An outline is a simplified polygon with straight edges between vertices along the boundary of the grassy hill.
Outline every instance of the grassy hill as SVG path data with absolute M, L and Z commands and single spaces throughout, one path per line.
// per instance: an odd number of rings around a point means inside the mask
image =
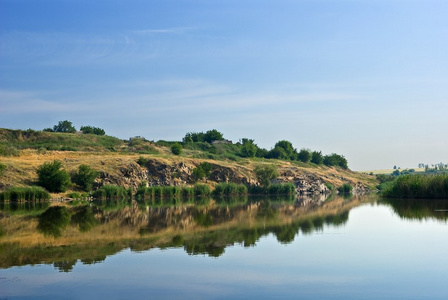
M 212 164 L 216 174 L 213 179 L 203 182 L 212 186 L 222 180 L 243 182 L 256 184 L 257 180 L 254 172 L 255 166 L 270 164 L 275 165 L 279 172 L 278 181 L 283 182 L 317 181 L 337 187 L 345 183 L 349 183 L 354 186 L 358 185 L 367 188 L 374 188 L 377 183 L 375 177 L 332 166 L 319 165 L 297 161 L 260 158 L 246 158 L 239 156 L 240 144 L 214 144 L 202 142 L 185 144 L 181 155 L 173 155 L 170 148 L 173 142 L 160 141 L 156 143 L 139 137 L 123 140 L 114 137 L 77 133 L 63 133 L 23 130 L 0 129 L 0 167 L 0 191 L 13 186 L 28 186 L 36 184 L 37 180 L 36 169 L 44 163 L 58 160 L 62 162 L 64 169 L 70 172 L 75 171 L 80 164 L 85 164 L 102 173 L 98 184 L 118 184 L 132 187 L 150 181 L 178 185 L 191 183 L 188 177 L 193 169 L 203 162 L 208 162 Z M 150 163 L 144 165 L 136 163 L 142 158 Z

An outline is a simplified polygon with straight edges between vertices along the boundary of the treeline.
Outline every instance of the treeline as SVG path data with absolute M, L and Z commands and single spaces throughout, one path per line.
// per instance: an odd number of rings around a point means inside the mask
M 72 133 L 76 133 L 77 131 L 72 122 L 68 121 L 69 120 L 65 120 L 63 121 L 59 121 L 58 124 L 53 126 L 53 128 L 47 128 L 43 129 L 43 131 L 47 132 L 51 132 Z M 88 126 L 80 126 L 80 131 L 85 134 L 105 135 L 105 133 L 104 129 L 98 127 Z
M 238 157 L 275 159 L 286 160 L 308 163 L 313 163 L 317 165 L 336 166 L 344 169 L 348 169 L 348 163 L 346 158 L 342 155 L 334 153 L 327 155 L 323 155 L 321 151 L 313 151 L 304 147 L 299 151 L 295 148 L 290 141 L 284 140 L 278 141 L 271 150 L 267 150 L 258 146 L 253 139 L 243 138 L 238 143 L 234 143 L 224 138 L 223 134 L 215 129 L 204 132 L 190 132 L 185 135 L 181 142 L 158 141 L 157 144 L 170 147 L 176 145 L 177 149 L 175 154 L 180 154 L 179 143 L 184 149 L 201 150 L 210 153 L 210 157 L 202 157 L 213 159 L 215 155 L 234 160 Z

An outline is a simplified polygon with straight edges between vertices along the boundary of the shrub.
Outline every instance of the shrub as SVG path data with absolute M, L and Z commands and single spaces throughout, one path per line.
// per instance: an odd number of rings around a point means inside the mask
M 137 165 L 138 164 L 141 166 L 146 166 L 146 165 L 148 161 L 148 159 L 142 156 L 140 156 L 137 161 Z
M 269 186 L 268 190 L 268 194 L 273 195 L 291 195 L 295 193 L 295 188 L 294 184 L 290 183 L 286 183 L 284 184 L 273 184 Z
M 311 155 L 311 162 L 318 165 L 323 164 L 323 157 L 321 151 L 313 151 Z
M 448 198 L 448 174 L 440 174 L 436 175 L 406 175 L 400 176 L 383 189 L 383 196 L 394 198 L 437 198 L 444 199 Z
M 171 150 L 174 155 L 180 155 L 182 151 L 182 145 L 179 143 L 175 143 L 171 146 Z
M 350 184 L 346 183 L 345 182 L 342 186 L 338 187 L 338 189 L 339 193 L 348 194 L 350 194 L 352 192 L 353 188 Z
M 102 129 L 97 127 L 87 126 L 81 126 L 80 130 L 85 134 L 105 135 L 105 131 Z
M 37 169 L 38 179 L 38 184 L 46 189 L 51 192 L 65 192 L 70 185 L 71 184 L 70 177 L 69 173 L 61 168 L 63 164 L 59 161 L 55 160 L 50 163 L 45 163 Z
M 212 165 L 210 163 L 206 162 L 202 162 L 198 167 L 194 168 L 192 172 L 193 178 L 196 181 L 201 179 L 206 178 L 209 176 L 212 169 Z
M 242 157 L 255 157 L 255 156 L 257 152 L 257 145 L 255 144 L 253 139 L 243 138 L 241 142 L 242 142 L 241 148 L 241 152 L 240 153 Z
M 248 193 L 248 189 L 244 184 L 228 183 L 220 183 L 216 185 L 214 190 L 213 191 L 213 195 L 217 196 L 221 196 L 228 195 L 226 196 L 237 195 L 247 195 Z
M 302 162 L 307 163 L 311 160 L 311 151 L 307 149 L 301 149 L 297 156 L 297 159 Z
M 210 190 L 209 186 L 204 184 L 196 184 L 194 187 L 194 194 L 197 196 L 210 196 L 211 193 Z
M 264 188 L 268 188 L 271 183 L 271 180 L 276 178 L 279 175 L 277 169 L 274 165 L 263 165 L 265 166 L 258 165 L 254 170 L 258 181 Z
M 85 191 L 89 191 L 92 190 L 93 185 L 96 178 L 97 176 L 98 178 L 99 172 L 95 170 L 94 170 L 87 165 L 83 165 L 78 166 L 78 171 L 72 174 L 72 181 L 78 185 L 79 187 Z

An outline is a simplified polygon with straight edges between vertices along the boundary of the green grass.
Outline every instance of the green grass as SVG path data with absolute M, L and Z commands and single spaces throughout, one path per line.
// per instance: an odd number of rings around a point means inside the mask
M 405 175 L 397 177 L 397 179 L 383 188 L 382 194 L 384 197 L 397 198 L 418 198 L 441 199 L 448 199 L 448 174 L 439 174 L 437 175 Z
M 32 202 L 47 201 L 51 198 L 50 194 L 44 188 L 35 186 L 29 187 L 13 187 L 9 188 L 5 191 L 0 193 L 0 202 L 17 202 L 30 201 Z

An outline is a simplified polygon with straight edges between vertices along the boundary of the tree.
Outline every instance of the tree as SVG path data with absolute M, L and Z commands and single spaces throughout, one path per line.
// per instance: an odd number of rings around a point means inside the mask
M 171 146 L 171 150 L 174 155 L 180 155 L 182 151 L 182 145 L 179 143 L 175 143 Z
M 70 184 L 71 184 L 70 177 L 69 173 L 61 168 L 63 164 L 59 161 L 55 160 L 50 163 L 45 163 L 37 169 L 38 180 L 38 184 L 46 189 L 51 192 L 65 192 Z
M 285 159 L 289 159 L 294 160 L 297 158 L 297 152 L 294 148 L 291 142 L 284 140 L 280 140 L 282 141 L 279 141 L 275 144 L 274 149 L 277 148 L 281 148 L 284 150 L 286 157 L 282 157 Z
M 75 133 L 76 131 L 75 127 L 71 124 L 73 123 L 65 119 L 65 121 L 59 121 L 58 125 L 54 125 L 53 130 L 55 132 L 71 133 Z
M 99 172 L 91 168 L 87 165 L 82 164 L 78 167 L 78 171 L 72 174 L 72 181 L 82 188 L 85 191 L 91 191 L 95 180 L 98 176 Z
M 288 159 L 289 157 L 284 148 L 277 146 L 272 149 L 266 154 L 265 158 L 272 159 Z
M 223 134 L 215 129 L 214 129 L 207 131 L 204 136 L 204 141 L 210 143 L 211 143 L 214 141 L 219 141 L 224 140 L 223 135 Z
M 348 166 L 347 161 L 344 156 L 342 156 L 334 153 L 330 155 L 326 155 L 323 159 L 323 163 L 327 166 L 338 166 L 344 169 L 348 169 Z
M 80 130 L 85 134 L 89 134 L 102 135 L 100 136 L 105 135 L 105 131 L 102 129 L 98 127 L 86 126 L 81 126 Z
M 258 181 L 263 188 L 267 188 L 271 185 L 271 180 L 274 179 L 279 176 L 277 169 L 274 165 L 258 165 L 255 169 L 254 171 Z
M 255 157 L 255 156 L 257 152 L 257 148 L 258 148 L 253 139 L 244 138 L 242 139 L 241 156 L 244 157 Z
M 297 159 L 302 162 L 307 163 L 311 160 L 311 151 L 307 149 L 301 149 L 297 156 Z
M 323 163 L 323 157 L 321 151 L 317 152 L 319 151 L 313 151 L 311 155 L 311 161 L 312 163 L 317 164 L 319 165 Z

